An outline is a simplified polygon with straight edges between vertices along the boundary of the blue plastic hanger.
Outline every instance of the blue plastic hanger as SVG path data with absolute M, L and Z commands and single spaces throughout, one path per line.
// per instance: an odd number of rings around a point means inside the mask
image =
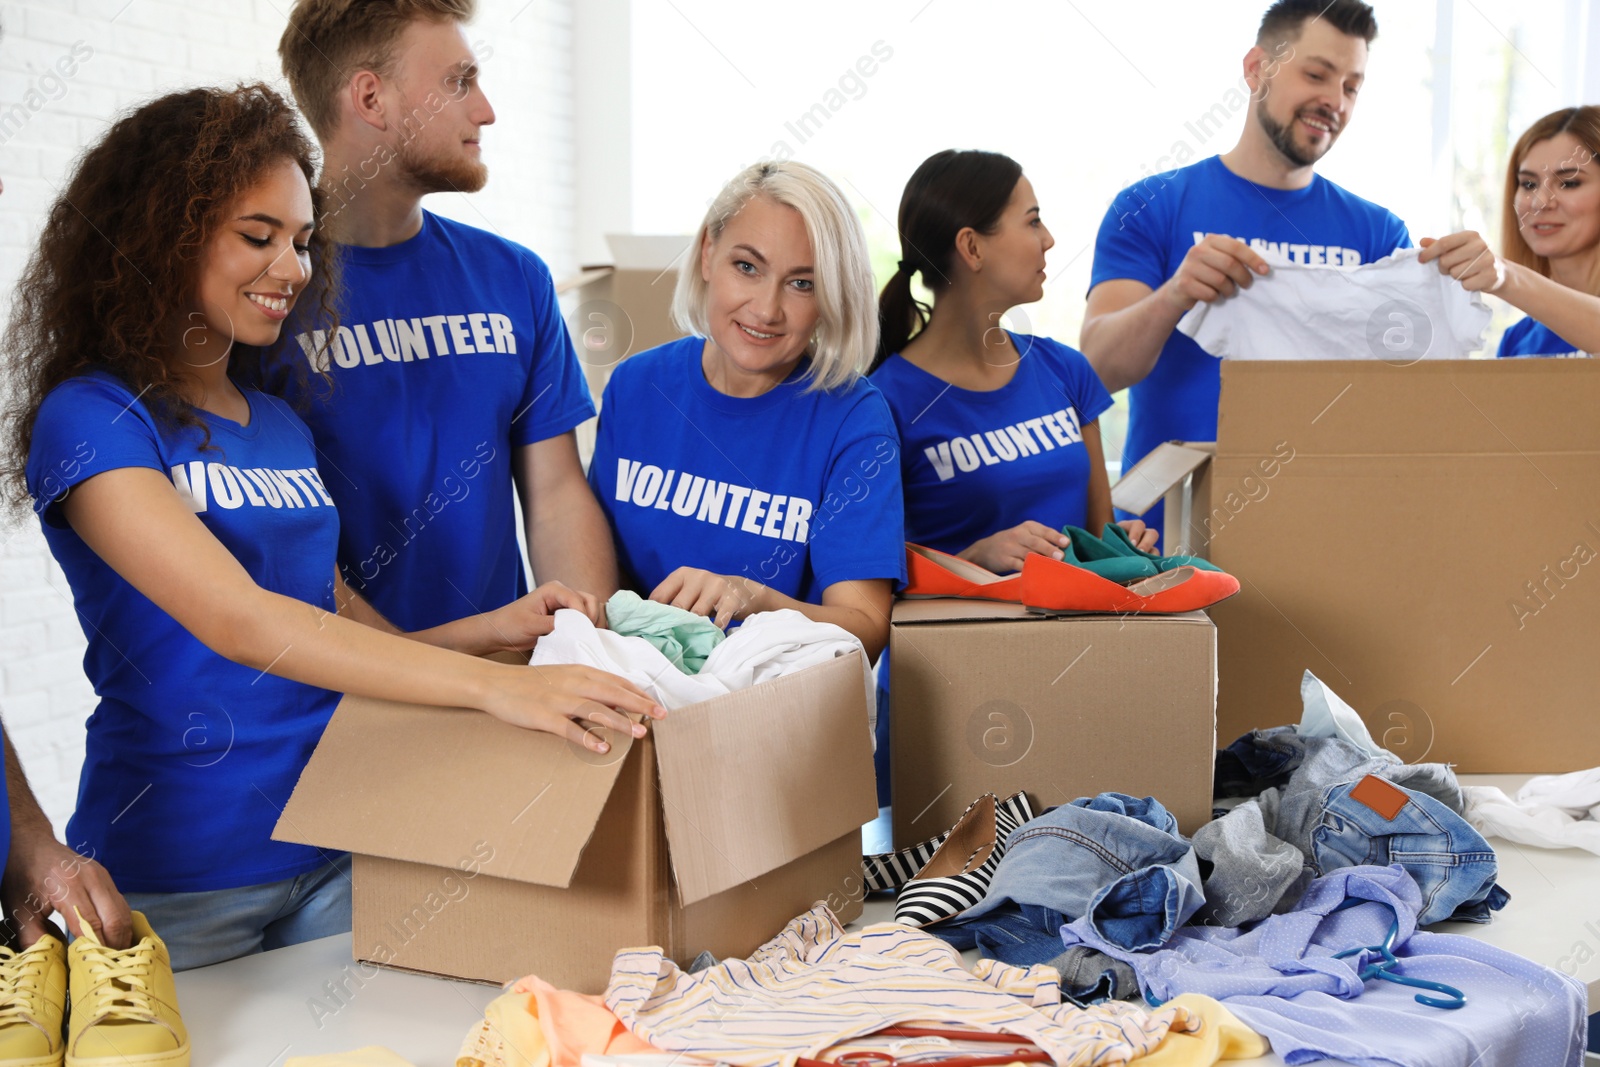
M 1453 1011 L 1466 1005 L 1465 995 L 1458 989 L 1445 984 L 1412 977 L 1396 972 L 1401 961 L 1393 954 L 1392 947 L 1398 935 L 1399 925 L 1398 916 L 1396 912 L 1384 942 L 1378 945 L 1354 947 L 1335 954 L 1331 958 L 1340 959 L 1368 952 L 1377 953 L 1381 958 L 1366 965 L 1357 974 L 1363 982 L 1373 979 L 1388 981 L 1396 984 L 1435 991 L 1450 999 L 1444 999 L 1418 994 L 1413 997 L 1415 1001 L 1426 1006 Z M 1380 903 L 1394 911 L 1392 906 L 1383 901 L 1368 901 L 1351 899 L 1335 911 L 1359 903 Z

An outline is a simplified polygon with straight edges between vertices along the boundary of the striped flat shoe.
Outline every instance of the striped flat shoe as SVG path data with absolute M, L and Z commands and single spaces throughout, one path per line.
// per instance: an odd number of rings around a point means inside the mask
M 974 906 L 983 899 L 1004 854 L 1009 835 L 1035 815 L 1026 794 L 1021 791 L 1001 803 L 993 793 L 984 794 L 965 811 L 925 866 L 901 889 L 896 901 L 895 922 L 914 927 L 925 927 L 941 922 Z
M 946 830 L 914 846 L 895 852 L 863 856 L 864 884 L 868 893 L 890 892 L 898 890 L 908 882 L 925 866 L 948 837 L 950 832 Z
M 946 830 L 916 845 L 894 852 L 863 856 L 864 882 L 868 893 L 891 892 L 898 891 L 928 865 L 939 848 L 951 834 Z M 1026 794 L 1020 792 L 999 803 L 999 809 L 1009 813 L 1007 817 L 1016 818 L 1018 826 L 1034 817 Z

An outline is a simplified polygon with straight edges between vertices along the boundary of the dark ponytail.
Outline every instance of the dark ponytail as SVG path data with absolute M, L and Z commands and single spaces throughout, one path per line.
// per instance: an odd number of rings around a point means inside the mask
M 901 349 L 928 324 L 931 308 L 914 298 L 911 287 L 913 276 L 920 271 L 928 288 L 937 294 L 948 282 L 956 235 L 966 227 L 988 234 L 994 230 L 1022 175 L 1021 165 L 1003 154 L 973 150 L 945 150 L 925 159 L 908 181 L 899 207 L 898 226 L 903 255 L 896 272 L 881 291 L 879 304 L 880 336 L 871 367 L 872 371 Z

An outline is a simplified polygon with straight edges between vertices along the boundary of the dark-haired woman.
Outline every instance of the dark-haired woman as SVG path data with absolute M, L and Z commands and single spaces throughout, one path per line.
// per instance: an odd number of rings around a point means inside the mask
M 1066 524 L 1098 531 L 1113 516 L 1097 420 L 1112 400 L 1081 352 L 1048 338 L 1013 333 L 1000 325 L 1009 309 L 1042 299 L 1047 253 L 1054 242 L 1042 219 L 1032 186 L 1015 161 L 998 153 L 950 150 L 933 155 L 916 170 L 904 191 L 898 216 L 903 260 L 880 296 L 881 339 L 871 379 L 890 402 L 901 436 L 907 541 L 962 557 L 1000 575 L 1017 571 L 1030 551 L 1062 559 Z M 1153 547 L 1156 534 L 1137 521 L 1123 524 L 1141 549 Z M 918 273 L 935 297 L 931 308 L 914 300 L 910 284 Z
M 576 720 L 642 733 L 614 708 L 660 717 L 651 699 L 619 678 L 584 668 L 527 669 L 459 654 L 530 648 L 559 605 L 599 612 L 592 598 L 549 585 L 504 608 L 403 638 L 345 585 L 334 567 L 338 525 L 306 426 L 286 404 L 233 377 L 272 344 L 295 302 L 311 299 L 332 324 L 326 241 L 318 232 L 311 148 L 286 102 L 259 84 L 232 91 L 197 89 L 164 96 L 122 117 L 84 157 L 48 219 L 14 306 L 7 349 L 17 393 L 10 415 L 12 500 L 29 499 L 68 581 L 89 643 L 84 665 L 100 701 L 88 722 L 87 753 L 68 839 L 77 853 L 98 862 L 168 943 L 176 970 L 337 932 L 350 927 L 348 857 L 271 840 L 272 829 L 341 692 L 480 709 L 510 722 L 604 749 Z M 41 833 L 24 836 L 19 822 L 6 897 L 88 862 Z M 88 918 L 112 944 L 126 940 L 126 906 L 112 892 Z M 57 904 L 76 933 L 70 898 Z

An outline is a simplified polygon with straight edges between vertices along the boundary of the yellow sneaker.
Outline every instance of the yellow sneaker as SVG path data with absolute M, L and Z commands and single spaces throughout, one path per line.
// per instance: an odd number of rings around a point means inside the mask
M 67 981 L 66 949 L 63 938 L 46 935 L 26 950 L 19 952 L 0 944 L 0 1067 L 60 1067 L 63 1059 L 62 1033 Z
M 69 945 L 71 1007 L 65 1062 L 69 1067 L 187 1067 L 191 1061 L 188 1034 L 179 1013 L 169 954 L 141 912 L 132 912 L 134 944 L 127 950 L 112 949 L 100 943 L 91 928 L 80 920 L 81 935 Z

